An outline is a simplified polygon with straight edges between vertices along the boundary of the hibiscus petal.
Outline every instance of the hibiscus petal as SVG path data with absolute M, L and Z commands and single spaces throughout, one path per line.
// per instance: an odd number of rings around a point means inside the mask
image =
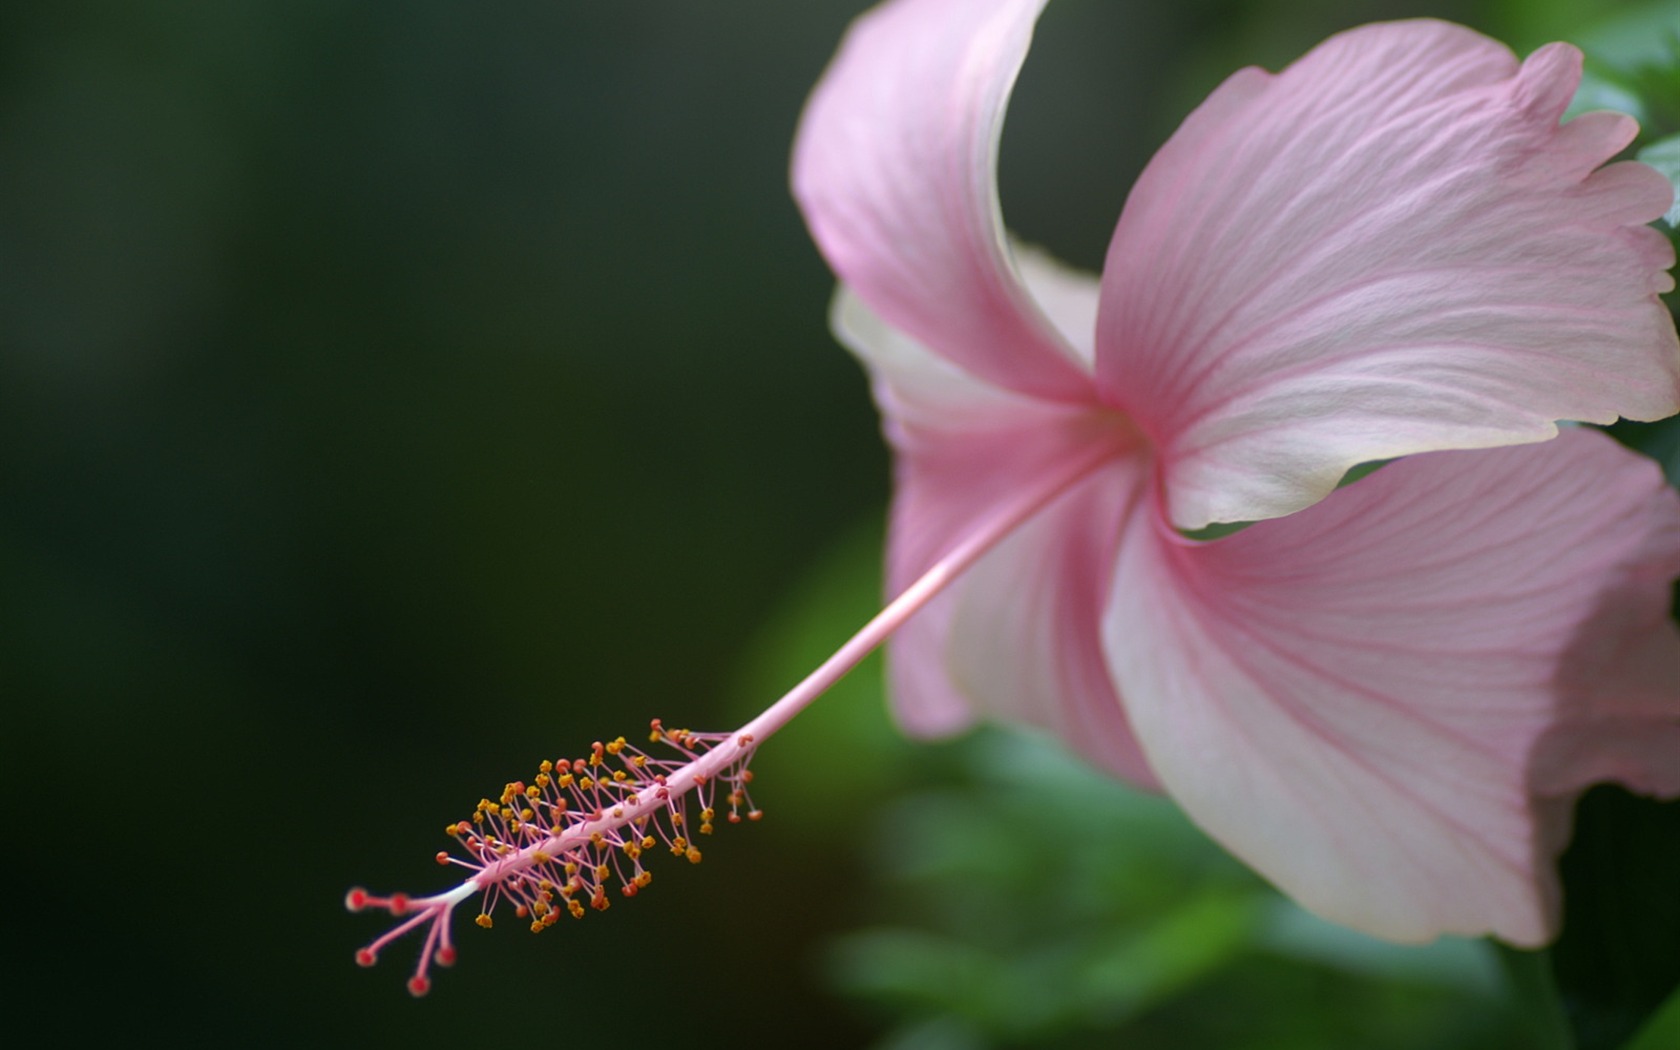
M 1363 27 L 1330 39 L 1279 75 L 1244 69 L 1221 86 L 1153 159 L 1128 201 L 1108 254 L 1098 341 L 1098 376 L 1105 398 L 1131 415 L 1162 447 L 1171 520 L 1183 528 L 1280 516 L 1317 501 L 1355 464 L 1433 449 L 1488 447 L 1550 439 L 1556 420 L 1654 419 L 1680 410 L 1680 345 L 1657 293 L 1671 288 L 1672 247 L 1646 223 L 1664 213 L 1672 191 L 1656 171 L 1632 162 L 1598 168 L 1636 134 L 1632 118 L 1600 112 L 1557 124 L 1580 78 L 1580 55 L 1566 44 L 1543 47 L 1521 65 L 1503 46 L 1456 25 L 1418 21 Z
M 1155 786 L 1110 681 L 1098 634 L 1098 618 L 1123 508 L 1141 490 L 1140 461 L 1134 456 L 1084 482 L 993 550 L 900 628 L 888 646 L 893 707 L 900 724 L 913 735 L 934 736 L 958 731 L 981 717 L 1040 725 L 1073 742 L 1096 763 L 1141 786 Z M 1022 396 L 981 382 L 889 327 L 843 287 L 835 306 L 835 332 L 869 367 L 897 468 L 888 557 L 888 590 L 895 594 L 924 573 L 980 521 L 1098 442 L 1115 442 L 1119 421 L 1096 412 Z M 1088 354 L 1098 289 L 1094 278 L 1067 270 L 1035 252 L 1022 252 L 1023 275 L 1074 347 Z
M 1138 786 L 1159 790 L 1159 783 L 1143 754 L 1111 679 L 1098 630 L 1120 525 L 1146 488 L 1145 460 L 1135 456 L 1103 470 L 1010 537 L 970 571 L 953 596 L 949 641 L 942 656 L 947 675 L 975 713 L 989 720 L 1037 726 L 1060 737 L 1091 762 Z
M 1637 789 L 1675 792 L 1680 774 L 1680 638 L 1666 616 L 1670 582 L 1680 570 L 1680 503 L 1653 466 L 1595 432 L 1573 429 L 1549 444 L 1476 452 L 1434 453 L 1392 464 L 1307 510 L 1204 545 L 1181 539 L 1155 514 L 1135 514 L 1125 528 L 1103 630 L 1110 663 L 1151 766 L 1194 821 L 1302 904 L 1329 919 L 1395 940 L 1422 941 L 1443 933 L 1492 934 L 1519 945 L 1544 944 L 1557 926 L 1555 854 L 1567 837 L 1572 794 L 1596 777 L 1621 777 Z
M 814 239 L 841 281 L 887 323 L 995 386 L 1056 401 L 1089 402 L 1095 396 L 1089 376 L 1022 287 L 1009 257 L 998 205 L 995 174 L 997 148 L 1005 107 L 1044 0 L 897 0 L 859 17 L 806 108 L 795 146 L 791 181 Z

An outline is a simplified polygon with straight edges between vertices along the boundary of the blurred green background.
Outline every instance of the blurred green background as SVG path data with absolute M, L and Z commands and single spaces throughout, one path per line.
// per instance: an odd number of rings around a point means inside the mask
M 543 937 L 460 925 L 462 961 L 419 1003 L 403 991 L 411 947 L 362 972 L 350 956 L 381 927 L 340 909 L 345 889 L 439 889 L 440 828 L 541 758 L 664 719 L 706 729 L 735 725 L 870 613 L 889 470 L 861 372 L 825 331 L 831 283 L 784 188 L 788 148 L 800 108 L 858 0 L 558 0 L 503 3 L 9 1 L 0 14 L 0 776 L 13 827 L 6 839 L 8 1018 L 50 1018 L 67 1044 L 164 1035 L 183 1045 L 439 1045 L 489 1037 L 684 1040 L 686 1046 L 1051 1045 L 1268 1046 L 1498 1045 L 1515 1030 L 1490 1012 L 1491 980 L 1466 945 L 1415 958 L 1310 928 L 1158 804 L 1123 794 L 1036 745 L 991 733 L 953 746 L 911 747 L 886 727 L 875 663 L 760 755 L 762 825 L 723 829 L 697 870 L 661 866 L 653 894 Z M 1003 149 L 1004 210 L 1020 234 L 1095 269 L 1132 177 L 1189 108 L 1238 64 L 1282 65 L 1339 27 L 1424 13 L 1465 21 L 1524 48 L 1574 32 L 1616 6 L 1599 0 L 1057 0 L 1026 66 Z M 1040 813 L 1046 798 L 1067 799 L 1078 817 L 1024 842 L 987 815 Z

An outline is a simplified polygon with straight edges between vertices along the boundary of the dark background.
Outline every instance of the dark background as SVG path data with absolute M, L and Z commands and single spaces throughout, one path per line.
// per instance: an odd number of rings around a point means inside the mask
M 439 1045 L 477 1039 L 847 1047 L 869 1041 L 874 1021 L 825 991 L 811 958 L 824 938 L 858 921 L 857 848 L 844 831 L 812 834 L 767 778 L 760 795 L 773 819 L 721 835 L 698 870 L 658 869 L 657 893 L 541 938 L 459 922 L 463 960 L 419 1003 L 403 991 L 412 947 L 363 972 L 350 956 L 381 927 L 340 907 L 346 888 L 434 890 L 441 827 L 543 757 L 644 726 L 647 718 L 726 729 L 772 698 L 737 689 L 782 596 L 827 550 L 881 521 L 889 473 L 862 375 L 825 330 L 831 282 L 784 187 L 795 119 L 858 0 L 560 0 L 490 4 L 324 0 L 70 3 L 9 0 L 0 10 L 0 778 L 6 806 L 6 1017 L 48 1019 L 65 1043 L 164 1036 L 184 1045 Z M 1194 102 L 1238 64 L 1284 64 L 1333 30 L 1381 17 L 1453 16 L 1526 48 L 1574 27 L 1586 3 L 1057 0 L 1026 67 L 1004 147 L 1004 210 L 1018 233 L 1094 269 L 1133 175 Z

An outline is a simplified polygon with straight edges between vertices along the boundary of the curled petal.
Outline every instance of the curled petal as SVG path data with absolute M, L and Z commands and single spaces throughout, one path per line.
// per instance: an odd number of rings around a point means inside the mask
M 1162 449 L 1171 519 L 1182 528 L 1281 516 L 1323 498 L 1351 465 L 1428 450 L 1489 447 L 1550 439 L 1557 420 L 1655 419 L 1680 410 L 1680 346 L 1658 293 L 1672 288 L 1673 249 L 1648 223 L 1665 212 L 1672 190 L 1657 172 L 1635 162 L 1598 167 L 1632 141 L 1632 118 L 1600 112 L 1557 123 L 1580 78 L 1580 55 L 1566 44 L 1543 47 L 1520 65 L 1503 46 L 1459 26 L 1417 20 L 1364 27 L 1332 38 L 1278 75 L 1244 69 L 1218 88 L 1153 160 L 1128 199 L 1105 268 L 1097 370 L 1104 399 L 1130 413 Z
M 1107 652 L 1144 752 L 1166 788 L 1200 826 L 1305 906 L 1327 918 L 1395 940 L 1422 941 L 1442 933 L 1493 934 L 1519 946 L 1545 943 L 1557 926 L 1556 852 L 1566 839 L 1572 796 L 1592 780 L 1612 776 L 1642 790 L 1680 791 L 1680 638 L 1666 616 L 1670 582 L 1680 569 L 1680 504 L 1652 465 L 1595 432 L 1569 429 L 1555 442 L 1485 451 L 1436 453 L 1399 461 L 1302 512 L 1203 545 L 1182 540 L 1155 515 L 1134 514 L 1122 539 L 1104 631 Z
M 982 716 L 1043 726 L 1074 742 L 1091 760 L 1142 787 L 1155 785 L 1112 687 L 1096 629 L 1123 510 L 1142 491 L 1141 457 L 1126 455 L 1136 436 L 1107 414 L 1021 396 L 980 381 L 892 329 L 843 288 L 835 309 L 835 332 L 869 366 L 897 470 L 888 557 L 888 590 L 895 593 L 918 577 L 986 516 L 1098 442 L 1114 445 L 1116 464 L 1093 476 L 1003 542 L 901 628 L 887 647 L 895 715 L 906 731 L 923 736 L 955 732 Z M 1057 324 L 1088 348 L 1097 292 L 1094 279 L 1066 271 L 1035 253 L 1023 253 L 1023 273 Z
M 792 185 L 815 240 L 840 280 L 888 324 L 994 386 L 1059 402 L 1089 402 L 1095 397 L 1090 377 L 1023 288 L 1011 261 L 999 212 L 995 174 L 997 148 L 1005 107 L 1044 0 L 895 0 L 860 16 L 807 106 L 795 144 Z

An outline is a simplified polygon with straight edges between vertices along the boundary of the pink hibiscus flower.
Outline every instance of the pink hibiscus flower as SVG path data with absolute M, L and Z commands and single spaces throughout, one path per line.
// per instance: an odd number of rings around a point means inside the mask
M 1334 37 L 1276 76 L 1250 68 L 1225 81 L 1153 159 L 1126 203 L 1100 280 L 1008 243 L 998 212 L 994 165 L 1003 111 L 1044 0 L 892 0 L 858 20 L 810 103 L 794 151 L 793 186 L 818 244 L 841 280 L 835 328 L 871 371 L 897 467 L 885 610 L 796 688 L 735 733 L 695 734 L 654 724 L 649 752 L 618 738 L 512 784 L 451 829 L 467 879 L 430 898 L 350 892 L 349 907 L 383 909 L 403 921 L 356 954 L 364 966 L 405 932 L 427 930 L 410 990 L 426 993 L 429 965 L 453 962 L 452 909 L 482 895 L 481 926 L 502 900 L 536 931 L 649 886 L 643 853 L 657 847 L 696 863 L 714 820 L 756 819 L 746 766 L 757 746 L 889 636 L 895 712 L 912 734 L 950 733 L 981 717 L 1039 724 L 1118 776 L 1170 794 L 1200 826 L 1308 909 L 1393 940 L 1490 933 L 1520 946 L 1549 941 L 1559 918 L 1554 860 L 1567 838 L 1574 797 L 1603 779 L 1655 794 L 1680 794 L 1680 638 L 1668 617 L 1671 581 L 1680 573 L 1680 502 L 1654 466 L 1597 432 L 1556 422 L 1660 418 L 1680 409 L 1680 346 L 1663 303 L 1673 251 L 1647 224 L 1670 205 L 1669 184 L 1643 164 L 1603 164 L 1635 136 L 1631 119 L 1605 112 L 1558 123 L 1580 77 L 1578 52 L 1552 44 L 1520 64 L 1503 46 L 1460 27 L 1427 21 L 1370 26 Z M 1181 530 L 1253 521 L 1219 540 L 1188 540 Z M 1337 488 L 1352 466 L 1401 457 L 1363 480 Z
M 1557 929 L 1556 853 L 1566 841 L 1574 796 L 1601 778 L 1657 793 L 1680 792 L 1680 641 L 1667 617 L 1670 581 L 1680 569 L 1680 504 L 1653 467 L 1597 433 L 1555 422 L 1665 417 L 1680 407 L 1680 348 L 1658 293 L 1670 289 L 1671 246 L 1650 227 L 1672 198 L 1664 178 L 1636 162 L 1599 167 L 1634 138 L 1631 118 L 1599 112 L 1558 124 L 1580 78 L 1579 52 L 1554 43 L 1520 64 L 1504 46 L 1461 27 L 1429 20 L 1369 26 L 1333 37 L 1279 74 L 1244 69 L 1219 86 L 1153 159 L 1128 198 L 1099 280 L 1007 242 L 993 173 L 1004 108 L 1044 0 L 893 0 L 859 19 L 809 104 L 796 147 L 792 181 L 814 237 L 841 281 L 836 330 L 870 369 L 897 465 L 888 587 L 902 589 L 997 508 L 1040 495 L 1069 464 L 1098 463 L 905 625 L 889 644 L 895 713 L 912 734 L 950 733 L 980 716 L 1041 725 L 1119 776 L 1166 791 L 1212 836 L 1315 913 L 1384 937 L 1415 942 L 1449 931 L 1540 945 Z M 1260 523 L 1213 543 L 1186 540 L 1179 531 L 1244 520 Z M 1414 454 L 1351 486 L 1335 490 L 1349 467 Z

